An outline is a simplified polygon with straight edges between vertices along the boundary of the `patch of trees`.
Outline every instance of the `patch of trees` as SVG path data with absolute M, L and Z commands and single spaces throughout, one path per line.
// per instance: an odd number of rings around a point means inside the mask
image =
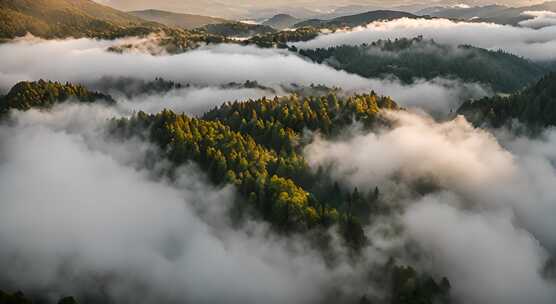
M 270 33 L 262 35 L 257 35 L 249 39 L 245 44 L 254 44 L 260 47 L 265 48 L 271 48 L 275 47 L 280 48 L 288 48 L 288 43 L 295 42 L 307 41 L 311 40 L 315 38 L 320 34 L 320 30 L 313 27 L 303 27 L 290 31 L 282 31 L 274 33 Z M 292 50 L 296 50 L 295 48 Z
M 226 103 L 205 113 L 204 119 L 221 121 L 230 126 L 235 130 L 248 134 L 264 145 L 277 151 L 292 152 L 298 143 L 300 135 L 304 130 L 318 131 L 326 135 L 330 135 L 357 120 L 368 127 L 380 121 L 379 111 L 383 109 L 396 110 L 400 108 L 390 97 L 380 96 L 374 93 L 350 96 L 346 98 L 340 98 L 333 91 L 323 96 L 317 97 L 310 96 L 303 99 L 295 94 L 284 97 L 276 97 L 272 99 L 265 98 L 241 102 Z
M 470 121 L 478 126 L 487 125 L 494 127 L 500 127 L 510 123 L 513 119 L 517 120 L 534 129 L 552 126 L 556 126 L 556 73 L 553 72 L 548 74 L 535 84 L 520 92 L 507 96 L 499 96 L 489 97 L 477 100 L 471 100 L 466 102 L 459 108 L 458 113 L 463 115 Z
M 101 102 L 112 104 L 116 101 L 109 96 L 98 92 L 92 92 L 83 86 L 70 83 L 64 83 L 40 80 L 35 82 L 24 81 L 17 84 L 9 91 L 7 95 L 0 97 L 0 114 L 5 113 L 12 109 L 24 111 L 28 110 L 32 108 L 47 109 L 52 107 L 56 104 L 70 100 L 86 103 Z
M 420 78 L 429 80 L 437 77 L 458 78 L 468 82 L 478 82 L 490 85 L 494 90 L 502 92 L 512 92 L 522 88 L 537 80 L 545 74 L 546 70 L 540 66 L 523 58 L 501 51 L 491 51 L 466 45 L 455 46 L 440 44 L 432 40 L 426 40 L 421 37 L 411 39 L 379 40 L 370 44 L 364 44 L 357 46 L 345 45 L 327 48 L 299 50 L 299 54 L 319 63 L 326 63 L 336 68 L 360 75 L 367 78 L 374 77 L 382 78 L 391 75 L 395 76 L 405 83 L 412 83 L 416 78 Z
M 102 92 L 117 92 L 129 98 L 144 95 L 162 94 L 170 91 L 189 87 L 189 85 L 183 85 L 180 83 L 158 77 L 151 81 L 146 81 L 142 79 L 127 77 L 110 77 L 106 76 L 93 83 L 92 87 Z
M 420 274 L 413 268 L 409 266 L 394 266 L 391 273 L 392 277 L 391 298 L 390 304 L 413 304 L 417 303 L 428 304 L 439 303 L 437 304 L 449 303 L 449 292 L 451 288 L 450 282 L 444 277 L 438 282 L 433 278 L 426 274 Z
M 38 301 L 34 301 L 27 297 L 23 292 L 19 291 L 12 293 L 5 292 L 0 289 L 0 304 L 26 304 L 41 303 Z M 63 297 L 56 303 L 61 304 L 78 304 L 74 297 Z

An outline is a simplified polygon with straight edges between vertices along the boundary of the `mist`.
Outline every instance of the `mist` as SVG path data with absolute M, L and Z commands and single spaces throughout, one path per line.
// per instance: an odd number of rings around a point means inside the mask
M 236 195 L 232 187 L 213 187 L 193 164 L 177 169 L 177 179 L 171 180 L 159 177 L 143 165 L 146 151 L 157 151 L 147 143 L 136 140 L 117 142 L 105 136 L 106 118 L 114 114 L 111 109 L 95 106 L 66 105 L 57 107 L 51 112 L 30 111 L 25 113 L 14 113 L 12 124 L 0 126 L 0 169 L 2 201 L 0 209 L 0 264 L 4 270 L 0 280 L 7 288 L 24 288 L 29 293 L 47 291 L 52 300 L 68 295 L 105 301 L 142 303 L 312 303 L 325 301 L 325 289 L 349 296 L 353 292 L 365 292 L 361 271 L 340 261 L 330 268 L 318 253 L 309 247 L 302 237 L 292 236 L 285 238 L 275 234 L 262 222 L 247 219 L 240 229 L 232 228 L 228 212 Z M 166 166 L 162 160 L 155 167 Z
M 331 169 L 332 176 L 348 186 L 368 191 L 377 186 L 385 193 L 395 193 L 385 198 L 400 215 L 400 221 L 405 228 L 404 235 L 422 250 L 420 264 L 433 273 L 445 274 L 453 280 L 453 296 L 463 303 L 551 303 L 556 295 L 556 284 L 542 275 L 547 263 L 556 253 L 556 240 L 553 236 L 556 192 L 551 185 L 556 181 L 554 145 L 556 141 L 556 131 L 548 130 L 538 140 L 509 134 L 498 130 L 496 137 L 488 131 L 474 128 L 461 116 L 447 122 L 438 122 L 423 114 L 404 112 L 388 112 L 384 117 L 392 122 L 392 127 L 368 133 L 356 127 L 337 140 L 328 140 L 317 137 L 305 150 L 305 156 L 313 169 L 321 166 Z
M 279 91 L 282 86 L 287 86 L 293 83 L 300 85 L 322 84 L 331 87 L 340 87 L 347 92 L 367 92 L 373 89 L 380 94 L 391 96 L 402 105 L 408 107 L 420 107 L 432 113 L 447 114 L 468 98 L 477 98 L 491 94 L 490 87 L 476 83 L 465 83 L 458 80 L 438 78 L 430 81 L 416 79 L 414 84 L 405 85 L 396 79 L 368 79 L 304 60 L 295 54 L 280 50 L 262 49 L 250 46 L 226 45 L 211 46 L 177 55 L 154 56 L 139 52 L 119 54 L 109 52 L 105 50 L 116 42 L 89 39 L 45 40 L 26 36 L 13 42 L 0 45 L 0 63 L 3 67 L 0 73 L 0 90 L 5 92 L 18 81 L 44 79 L 92 84 L 98 82 L 104 76 L 138 78 L 147 81 L 160 77 L 170 80 L 199 87 L 212 87 L 227 84 L 231 82 L 242 83 L 248 80 L 257 80 L 260 84 Z M 174 92 L 172 96 L 162 96 L 168 99 L 168 106 L 177 105 L 176 101 L 191 91 Z M 260 91 L 241 91 L 233 93 L 232 98 L 239 97 L 247 98 L 261 96 Z M 208 94 L 209 88 L 197 94 L 205 96 L 215 95 L 221 96 L 223 92 L 214 91 Z M 146 109 L 161 109 L 161 105 L 147 106 Z M 215 98 L 208 102 L 211 106 L 216 104 Z
M 456 45 L 466 44 L 491 50 L 503 50 L 536 61 L 549 61 L 556 60 L 555 48 L 556 50 L 556 26 L 547 26 L 537 29 L 489 23 L 469 22 L 457 22 L 444 19 L 413 19 L 403 18 L 386 22 L 375 22 L 364 27 L 360 27 L 347 31 L 339 31 L 335 33 L 320 36 L 313 40 L 294 44 L 299 48 L 324 48 L 346 44 L 351 45 L 358 45 L 375 41 L 380 39 L 411 38 L 421 35 L 426 39 L 433 39 L 441 43 Z
M 522 14 L 533 18 L 526 20 L 520 22 L 519 25 L 525 27 L 534 28 L 536 29 L 551 26 L 556 26 L 556 13 L 551 11 L 527 11 Z

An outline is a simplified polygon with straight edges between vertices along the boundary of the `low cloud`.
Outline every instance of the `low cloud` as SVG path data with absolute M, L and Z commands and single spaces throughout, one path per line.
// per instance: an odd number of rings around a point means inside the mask
M 556 26 L 556 12 L 548 11 L 527 11 L 521 14 L 530 17 L 532 17 L 532 19 L 525 20 L 520 22 L 519 25 L 525 27 L 536 29 L 553 26 Z
M 231 187 L 215 188 L 205 183 L 203 175 L 192 165 L 179 168 L 175 182 L 156 178 L 142 164 L 145 152 L 154 149 L 144 142 L 114 142 L 103 136 L 105 119 L 111 115 L 111 109 L 94 106 L 70 105 L 56 108 L 50 113 L 34 111 L 14 114 L 14 123 L 0 126 L 0 171 L 2 199 L 0 205 L 0 262 L 3 271 L 0 277 L 3 288 L 23 289 L 30 293 L 45 291 L 55 299 L 63 295 L 107 297 L 103 300 L 139 303 L 262 303 L 311 303 L 324 301 L 328 291 L 362 292 L 364 280 L 356 269 L 343 262 L 330 268 L 318 253 L 309 248 L 304 240 L 294 237 L 287 239 L 274 235 L 264 223 L 247 220 L 242 230 L 233 229 L 226 213 L 236 195 Z
M 385 200 L 402 213 L 401 222 L 405 228 L 405 236 L 416 243 L 424 255 L 417 264 L 434 273 L 447 275 L 453 283 L 454 295 L 464 303 L 521 303 L 527 300 L 536 303 L 551 303 L 556 295 L 556 284 L 541 275 L 548 260 L 556 254 L 556 239 L 553 232 L 556 228 L 552 216 L 556 211 L 554 204 L 556 193 L 553 187 L 556 177 L 554 145 L 556 145 L 556 131 L 549 130 L 539 139 L 501 135 L 496 137 L 487 131 L 473 128 L 463 117 L 440 123 L 424 115 L 405 112 L 392 112 L 384 114 L 393 127 L 370 133 L 355 128 L 346 138 L 332 141 L 318 138 L 305 149 L 305 156 L 312 167 L 324 166 L 331 169 L 331 174 L 346 185 L 367 191 L 378 185 L 386 195 Z
M 18 81 L 44 79 L 92 84 L 101 80 L 106 75 L 114 78 L 125 77 L 139 78 L 148 81 L 158 77 L 198 87 L 217 87 L 231 82 L 242 83 L 248 80 L 256 80 L 261 84 L 279 91 L 282 86 L 288 86 L 293 83 L 301 85 L 321 84 L 332 87 L 337 86 L 348 92 L 367 92 L 373 89 L 380 94 L 389 95 L 402 105 L 410 107 L 420 107 L 430 112 L 446 114 L 468 98 L 478 98 L 489 94 L 489 89 L 477 84 L 439 78 L 429 81 L 417 79 L 413 85 L 405 85 L 396 79 L 368 79 L 304 60 L 295 54 L 284 51 L 232 45 L 223 45 L 207 47 L 173 56 L 154 56 L 142 53 L 115 54 L 105 51 L 113 42 L 98 40 L 81 39 L 75 40 L 52 40 L 48 41 L 30 37 L 26 37 L 10 43 L 0 45 L 0 63 L 2 67 L 0 74 L 0 89 L 5 92 Z M 192 91 L 184 90 L 164 97 L 169 99 L 168 106 L 178 105 L 178 99 L 193 95 Z M 235 91 L 231 98 L 239 97 L 246 98 L 257 96 L 262 92 L 248 91 Z M 200 100 L 207 96 L 221 96 L 223 92 L 203 89 L 196 93 L 201 96 Z M 158 109 L 163 106 L 150 103 L 145 106 L 150 109 Z M 208 101 L 212 107 L 217 98 Z

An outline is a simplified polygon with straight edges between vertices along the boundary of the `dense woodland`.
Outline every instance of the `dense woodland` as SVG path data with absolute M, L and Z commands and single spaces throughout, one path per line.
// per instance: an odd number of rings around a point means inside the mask
M 366 77 L 374 77 L 379 78 L 393 75 L 406 83 L 411 83 L 417 78 L 423 78 L 428 80 L 438 77 L 458 78 L 468 82 L 478 82 L 490 85 L 495 91 L 510 92 L 520 89 L 532 82 L 537 80 L 545 74 L 546 70 L 538 65 L 520 57 L 500 51 L 490 51 L 470 46 L 463 46 L 454 47 L 418 37 L 410 39 L 381 40 L 367 44 L 356 46 L 343 45 L 326 49 L 300 50 L 299 54 L 319 63 L 325 62 L 334 67 L 340 69 Z
M 516 120 L 534 129 L 550 126 L 556 126 L 556 73 L 550 73 L 541 79 L 540 81 L 524 90 L 509 96 L 500 96 L 488 97 L 478 100 L 471 100 L 464 103 L 457 112 L 465 116 L 469 120 L 478 126 L 487 125 L 494 127 L 500 127 L 504 125 L 511 125 L 511 120 Z
M 309 229 L 317 225 L 327 226 L 336 222 L 346 223 L 345 228 L 353 229 L 357 233 L 346 233 L 347 241 L 357 249 L 366 243 L 359 222 L 367 219 L 373 203 L 377 202 L 379 194 L 378 188 L 370 193 L 361 193 L 356 189 L 340 189 L 339 185 L 327 179 L 323 171 L 311 172 L 301 153 L 302 132 L 306 130 L 319 131 L 326 135 L 333 135 L 335 129 L 352 124 L 355 119 L 369 127 L 380 122 L 379 113 L 381 109 L 399 109 L 389 97 L 380 97 L 375 94 L 353 96 L 348 98 L 339 98 L 332 93 L 325 97 L 300 99 L 296 94 L 288 97 L 241 102 L 227 103 L 206 113 L 202 118 L 194 118 L 167 110 L 155 115 L 140 112 L 135 117 L 115 121 L 114 132 L 127 137 L 135 135 L 140 130 L 150 130 L 149 140 L 157 143 L 167 154 L 168 158 L 178 164 L 193 160 L 205 170 L 216 184 L 232 183 L 236 185 L 250 206 L 259 211 L 263 218 L 274 224 L 281 230 Z

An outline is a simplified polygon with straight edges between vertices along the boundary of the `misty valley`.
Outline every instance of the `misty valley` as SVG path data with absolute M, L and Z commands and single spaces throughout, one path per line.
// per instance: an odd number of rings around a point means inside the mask
M 530 1 L 381 1 L 377 0 L 315 1 L 213 1 L 39 0 L 0 0 L 0 304 L 155 303 L 303 303 L 392 304 L 553 304 L 556 300 L 556 29 L 556 2 Z

